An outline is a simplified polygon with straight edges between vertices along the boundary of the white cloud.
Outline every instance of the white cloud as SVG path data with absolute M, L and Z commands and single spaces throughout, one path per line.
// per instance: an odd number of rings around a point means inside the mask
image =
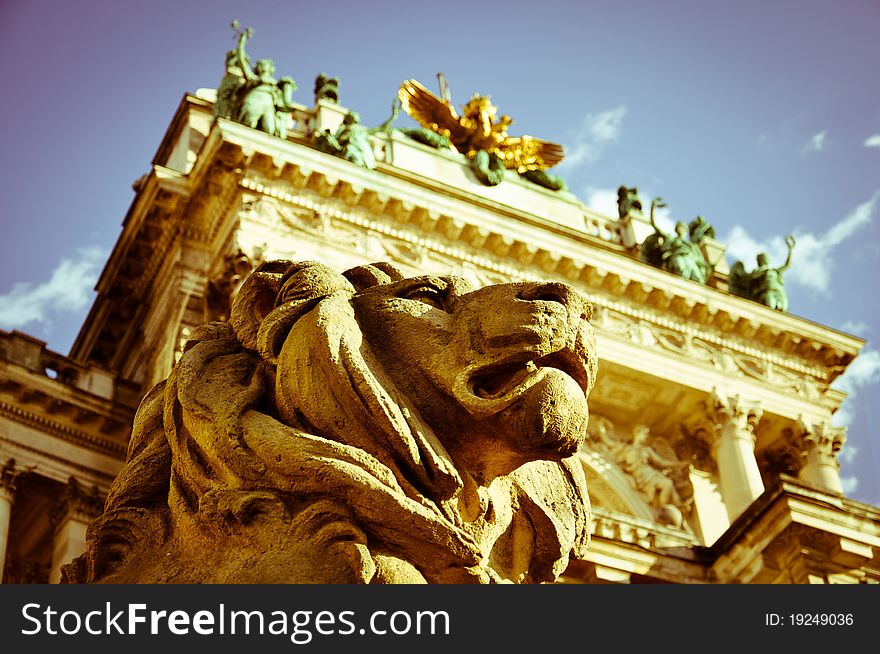
M 858 206 L 844 218 L 833 225 L 823 234 L 818 236 L 809 232 L 795 233 L 796 241 L 795 251 L 790 269 L 785 273 L 786 283 L 794 283 L 826 294 L 829 289 L 833 264 L 834 248 L 858 232 L 871 221 L 880 201 L 880 192 L 876 192 L 872 198 Z M 757 254 L 763 252 L 768 254 L 772 265 L 780 266 L 784 263 L 788 251 L 783 236 L 774 236 L 762 242 L 756 241 L 742 226 L 735 226 L 723 241 L 728 244 L 727 255 L 731 261 L 740 259 L 748 266 L 753 265 Z
M 838 455 L 838 461 L 844 465 L 848 465 L 856 461 L 859 452 L 859 448 L 851 443 L 847 443 L 840 451 Z
M 857 489 L 858 485 L 858 478 L 851 476 L 846 477 L 841 477 L 840 481 L 843 492 L 847 497 L 851 497 Z
M 612 217 L 618 216 L 617 197 L 617 190 L 613 189 L 589 187 L 585 193 L 586 200 L 585 203 L 587 207 L 601 214 Z
M 880 133 L 871 136 L 866 139 L 864 143 L 864 147 L 873 148 L 880 148 Z
M 877 384 L 880 380 L 880 351 L 866 348 L 860 353 L 840 376 L 832 383 L 833 387 L 846 392 L 848 396 L 844 401 L 841 407 L 834 415 L 833 423 L 844 427 L 851 423 L 855 415 L 854 405 L 862 390 L 867 386 Z M 843 451 L 848 450 L 848 446 Z
M 822 131 L 813 135 L 805 145 L 803 150 L 806 152 L 823 152 L 828 146 L 827 130 Z
M 0 296 L 0 327 L 7 330 L 24 328 L 35 323 L 49 323 L 53 315 L 79 311 L 86 307 L 93 297 L 93 289 L 102 265 L 107 253 L 96 246 L 76 251 L 75 257 L 63 259 L 53 272 L 49 281 L 36 285 L 30 282 L 16 283 L 9 292 Z
M 623 105 L 613 109 L 596 114 L 586 114 L 576 134 L 571 140 L 564 159 L 558 166 L 573 167 L 581 164 L 594 162 L 600 157 L 605 147 L 617 141 L 620 135 L 623 119 L 626 113 L 626 109 Z
M 850 394 L 854 394 L 859 389 L 867 385 L 880 381 L 880 351 L 866 348 L 858 355 L 842 374 L 834 381 L 833 386 L 845 391 Z
M 864 321 L 846 321 L 840 326 L 840 330 L 854 335 L 860 336 L 864 334 L 869 330 L 869 326 Z

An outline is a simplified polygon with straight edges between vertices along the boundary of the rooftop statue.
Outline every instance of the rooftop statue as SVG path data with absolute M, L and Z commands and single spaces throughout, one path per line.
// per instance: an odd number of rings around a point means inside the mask
M 253 34 L 252 28 L 242 31 L 238 29 L 238 21 L 233 21 L 232 26 L 238 38 L 238 44 L 236 49 L 227 54 L 227 73 L 218 89 L 217 101 L 221 107 L 215 106 L 214 115 L 231 118 L 244 124 L 282 138 L 286 136 L 287 114 L 291 111 L 293 102 L 292 95 L 297 86 L 292 77 L 288 76 L 275 80 L 275 66 L 272 60 L 267 58 L 259 59 L 253 67 L 245 50 L 247 41 Z
M 706 237 L 715 239 L 715 234 L 714 227 L 699 214 L 688 226 L 690 240 L 695 243 L 700 244 Z
M 314 101 L 316 105 L 321 100 L 335 103 L 339 103 L 339 77 L 332 78 L 321 72 L 315 79 L 314 88 Z
M 195 329 L 171 375 L 145 395 L 135 419 L 126 464 L 110 489 L 103 513 L 89 528 L 87 552 L 64 569 L 65 581 L 80 583 L 448 583 L 539 582 L 556 580 L 573 556 L 584 556 L 590 528 L 589 502 L 582 468 L 575 456 L 587 432 L 587 397 L 598 371 L 590 304 L 575 288 L 556 282 L 520 282 L 473 289 L 462 278 L 430 275 L 405 278 L 387 262 L 360 266 L 340 274 L 317 262 L 270 261 L 260 264 L 237 292 L 229 322 L 212 322 Z
M 781 266 L 774 268 L 769 265 L 769 256 L 765 253 L 757 254 L 757 267 L 750 272 L 746 272 L 744 265 L 741 261 L 736 261 L 731 268 L 729 276 L 729 289 L 731 293 L 754 300 L 767 306 L 784 312 L 788 312 L 788 296 L 784 287 L 783 274 L 791 264 L 793 249 L 796 243 L 793 235 L 788 235 L 785 240 L 788 247 L 788 253 L 785 263 Z
M 369 136 L 373 134 L 385 132 L 389 132 L 392 124 L 399 114 L 400 104 L 396 97 L 392 104 L 392 114 L 387 120 L 377 127 L 371 128 L 362 125 L 360 121 L 360 115 L 354 111 L 348 112 L 336 132 L 332 134 L 328 131 L 316 132 L 314 136 L 316 147 L 325 152 L 339 156 L 360 166 L 371 169 L 375 168 L 376 162 Z
M 243 71 L 239 63 L 239 56 L 235 50 L 229 50 L 226 55 L 225 74 L 217 89 L 216 98 L 212 112 L 213 116 L 228 119 L 235 119 L 237 115 L 241 92 L 245 84 L 245 79 Z
M 642 214 L 642 206 L 637 187 L 628 187 L 621 185 L 618 190 L 617 194 L 618 198 L 617 202 L 619 215 L 620 220 L 635 214 Z
M 468 158 L 478 179 L 486 185 L 496 185 L 504 179 L 504 170 L 512 170 L 520 174 L 546 170 L 562 161 L 564 155 L 562 146 L 529 136 L 513 137 L 507 133 L 513 119 L 506 115 L 499 116 L 497 108 L 491 102 L 489 97 L 476 94 L 464 105 L 462 115 L 458 114 L 448 97 L 439 98 L 415 80 L 406 80 L 397 91 L 404 110 L 425 128 L 448 139 L 454 149 Z
M 641 247 L 640 256 L 642 260 L 675 274 L 700 283 L 706 283 L 711 270 L 698 243 L 689 238 L 690 228 L 682 220 L 676 223 L 674 235 L 666 234 L 656 225 L 654 212 L 656 207 L 666 207 L 661 198 L 655 198 L 652 202 L 650 213 L 650 222 L 655 231 L 645 239 Z M 704 221 L 697 224 L 703 237 L 708 230 Z

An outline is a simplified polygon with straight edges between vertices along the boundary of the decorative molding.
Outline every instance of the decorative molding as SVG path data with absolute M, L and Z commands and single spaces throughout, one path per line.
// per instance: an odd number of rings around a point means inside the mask
M 744 400 L 738 395 L 728 396 L 714 388 L 705 405 L 706 416 L 713 428 L 705 432 L 712 440 L 713 448 L 725 434 L 735 435 L 740 438 L 748 438 L 754 445 L 755 439 L 754 431 L 762 416 L 763 412 L 758 402 Z
M 819 399 L 834 374 L 825 364 L 810 363 L 798 350 L 785 355 L 767 349 L 767 344 L 748 345 L 762 329 L 750 319 L 734 320 L 728 315 L 695 300 L 671 295 L 636 280 L 631 280 L 514 239 L 408 203 L 374 193 L 358 192 L 352 208 L 341 201 L 347 194 L 332 192 L 330 197 L 293 192 L 247 174 L 240 181 L 241 188 L 259 195 L 248 199 L 245 208 L 249 215 L 266 225 L 283 225 L 320 239 L 347 245 L 364 254 L 371 254 L 364 245 L 370 234 L 375 234 L 382 252 L 371 253 L 377 259 L 389 259 L 418 268 L 423 264 L 418 258 L 469 265 L 506 281 L 517 281 L 538 276 L 559 275 L 581 286 L 595 306 L 594 327 L 643 347 L 659 347 L 720 371 L 760 381 L 777 390 L 812 401 Z M 376 207 L 404 228 L 372 218 L 371 214 Z M 458 247 L 431 236 L 432 232 L 463 245 Z M 349 188 L 345 182 L 336 182 L 338 188 Z M 488 249 L 492 256 L 474 252 Z M 513 258 L 513 265 L 502 262 Z M 527 267 L 538 268 L 530 273 Z
M 126 458 L 127 448 L 125 444 L 98 437 L 85 431 L 75 429 L 26 410 L 19 406 L 0 401 L 0 416 L 40 432 L 97 452 L 122 460 Z
M 87 489 L 75 477 L 70 477 L 66 485 L 61 499 L 50 513 L 49 518 L 55 529 L 59 528 L 65 520 L 70 519 L 85 523 L 89 523 L 103 513 L 104 501 L 96 485 Z

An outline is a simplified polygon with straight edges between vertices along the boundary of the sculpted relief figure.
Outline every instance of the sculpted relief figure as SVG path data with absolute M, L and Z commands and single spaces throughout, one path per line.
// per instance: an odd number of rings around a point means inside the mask
M 64 569 L 67 582 L 149 583 L 388 583 L 539 582 L 557 579 L 572 556 L 582 556 L 588 543 L 590 513 L 582 468 L 574 456 L 587 432 L 587 398 L 598 369 L 589 302 L 572 287 L 558 283 L 513 283 L 474 289 L 460 278 L 428 275 L 405 279 L 390 263 L 361 266 L 340 274 L 316 262 L 271 261 L 260 264 L 237 292 L 230 321 L 209 323 L 195 330 L 171 376 L 146 395 L 136 416 L 126 465 L 108 493 L 104 514 L 89 527 L 87 552 Z
M 651 504 L 659 508 L 672 504 L 681 504 L 673 481 L 666 471 L 686 467 L 688 464 L 663 457 L 647 443 L 649 428 L 644 425 L 637 425 L 633 430 L 631 441 L 621 447 L 617 454 L 617 458 L 623 470 L 631 475 L 637 487 L 648 497 Z

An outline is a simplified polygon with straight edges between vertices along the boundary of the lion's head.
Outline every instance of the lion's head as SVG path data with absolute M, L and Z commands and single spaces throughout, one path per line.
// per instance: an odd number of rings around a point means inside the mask
M 581 469 L 571 458 L 587 433 L 587 396 L 597 372 L 589 303 L 574 289 L 561 283 L 502 284 L 474 290 L 461 278 L 427 275 L 406 279 L 388 263 L 363 266 L 338 274 L 320 263 L 275 261 L 262 264 L 240 288 L 229 323 L 209 323 L 196 330 L 170 377 L 147 395 L 136 417 L 126 466 L 110 490 L 104 513 L 90 528 L 89 551 L 66 570 L 70 581 L 160 582 L 539 581 L 554 579 L 564 568 L 571 553 L 581 554 L 588 541 L 589 505 Z

